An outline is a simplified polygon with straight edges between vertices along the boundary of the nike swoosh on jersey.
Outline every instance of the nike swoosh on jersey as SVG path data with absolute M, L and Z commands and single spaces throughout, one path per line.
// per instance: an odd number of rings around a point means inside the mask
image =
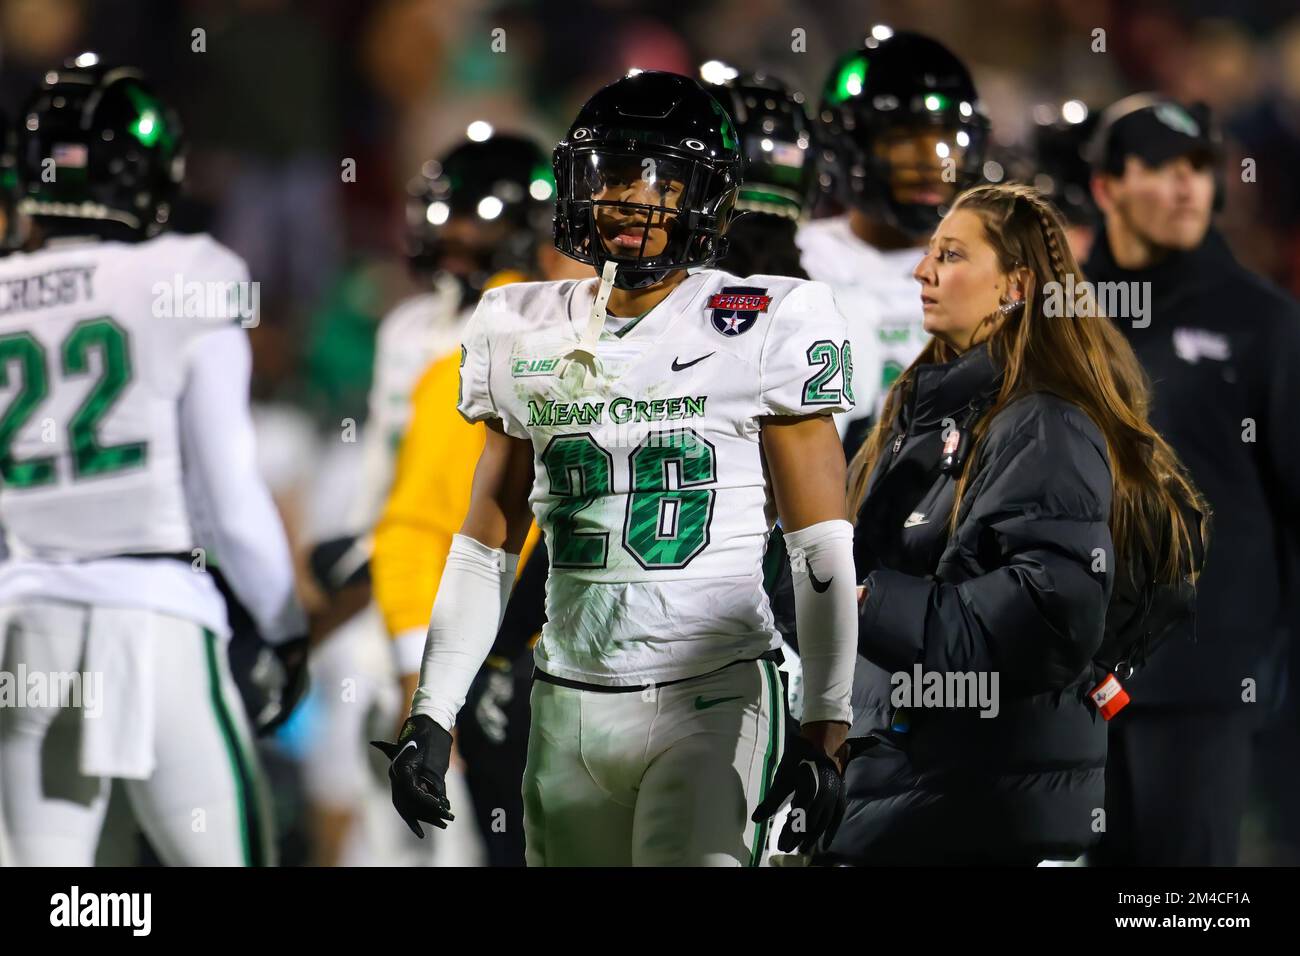
M 739 696 L 725 697 L 708 700 L 702 696 L 697 696 L 694 701 L 694 706 L 696 710 L 703 710 L 726 702 L 743 699 Z
M 918 526 L 927 523 L 928 519 L 925 514 L 918 512 L 913 512 L 908 516 L 903 525 L 904 529 Z
M 712 352 L 685 363 L 680 363 L 676 357 L 671 364 L 672 371 L 681 371 L 699 363 L 712 356 L 716 352 Z
M 829 587 L 833 581 L 833 576 L 825 581 L 820 581 L 815 575 L 810 565 L 808 568 L 808 575 L 814 591 L 818 593 L 824 593 Z

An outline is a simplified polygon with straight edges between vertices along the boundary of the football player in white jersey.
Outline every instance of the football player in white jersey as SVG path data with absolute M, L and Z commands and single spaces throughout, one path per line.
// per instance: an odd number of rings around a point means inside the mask
M 970 74 L 960 60 L 939 43 L 921 34 L 900 32 L 878 39 L 879 27 L 861 48 L 840 56 L 830 71 L 821 97 L 822 143 L 830 160 L 826 174 L 847 213 L 805 223 L 797 237 L 807 275 L 832 287 L 838 306 L 848 320 L 855 361 L 856 411 L 837 418 L 850 456 L 861 441 L 894 379 L 912 363 L 928 340 L 912 274 L 923 255 L 925 243 L 956 194 L 980 180 L 988 128 Z
M 406 670 L 377 613 L 352 617 L 370 598 L 368 567 L 372 534 L 394 482 L 397 452 L 413 413 L 412 395 L 430 364 L 458 350 L 463 329 L 485 287 L 532 278 L 538 271 L 538 247 L 551 226 L 554 186 L 549 159 L 537 144 L 520 136 L 494 134 L 485 139 L 465 141 L 424 166 L 407 187 L 405 251 L 413 277 L 430 288 L 403 300 L 385 316 L 379 327 L 368 413 L 362 439 L 362 465 L 358 488 L 344 526 L 351 533 L 322 542 L 311 551 L 312 574 L 330 601 L 330 618 L 347 622 L 332 630 L 313 658 L 313 676 L 320 687 L 335 688 L 350 677 L 357 691 L 344 702 L 336 691 L 322 696 L 321 738 L 306 758 L 306 780 L 319 820 L 323 863 L 329 863 L 353 826 L 366 793 L 368 715 L 390 687 L 396 699 L 398 674 Z M 418 862 L 434 861 L 426 845 L 411 855 Z M 392 727 L 401 719 L 396 706 L 386 712 Z M 415 844 L 403 828 L 395 842 Z M 413 675 L 419 668 L 418 646 L 409 667 Z
M 274 843 L 245 715 L 226 662 L 227 610 L 205 566 L 217 563 L 263 636 L 296 665 L 305 651 L 306 620 L 295 597 L 289 548 L 269 494 L 257 474 L 248 404 L 250 353 L 243 323 L 255 319 L 245 263 L 208 237 L 162 234 L 182 171 L 180 123 L 135 69 L 95 65 L 51 70 L 27 105 L 20 142 L 21 207 L 44 236 L 41 249 L 0 259 L 0 516 L 12 551 L 0 568 L 0 631 L 5 634 L 3 670 L 22 697 L 0 708 L 0 790 L 10 852 L 18 864 L 90 865 L 114 778 L 123 781 L 138 823 L 165 864 L 248 865 L 268 862 Z
M 795 240 L 799 220 L 816 191 L 815 130 L 807 115 L 803 95 L 768 73 L 732 71 L 717 85 L 705 87 L 725 106 L 735 125 L 744 162 L 743 178 L 736 205 L 738 215 L 727 231 L 728 252 L 720 264 L 730 273 L 742 275 L 761 273 L 807 279 Z M 765 589 L 768 593 L 777 627 L 783 637 L 781 672 L 786 686 L 787 726 L 796 725 L 802 713 L 802 678 L 796 638 L 789 562 L 780 525 L 770 535 L 764 562 Z M 793 858 L 769 852 L 768 865 L 783 865 Z M 772 818 L 772 828 L 780 833 L 788 808 Z M 701 79 L 710 80 L 702 67 Z M 717 76 L 716 64 L 708 73 Z
M 364 587 L 370 544 L 368 535 L 379 518 L 393 482 L 397 451 L 410 419 L 412 392 L 431 363 L 458 348 L 464 327 L 486 285 L 523 280 L 536 271 L 537 238 L 549 221 L 554 186 L 544 154 L 534 142 L 512 135 L 490 135 L 486 140 L 462 142 L 440 159 L 428 161 L 407 187 L 405 244 L 411 273 L 431 288 L 403 299 L 380 321 L 362 445 L 361 477 L 345 523 L 354 533 L 321 542 L 312 549 L 310 563 L 314 578 L 332 602 L 326 620 L 342 622 L 364 605 L 370 591 Z
M 358 527 L 373 528 L 391 484 L 394 452 L 409 420 L 411 391 L 431 361 L 459 347 L 463 329 L 486 285 L 526 279 L 536 273 L 537 239 L 550 221 L 554 185 L 546 157 L 534 142 L 519 136 L 494 134 L 483 140 L 462 142 L 439 160 L 428 162 L 408 187 L 407 220 L 408 257 L 413 271 L 431 281 L 433 289 L 401 301 L 382 321 L 377 336 L 375 370 L 367 431 L 380 448 L 368 454 L 362 500 L 358 502 Z
M 547 622 L 537 648 L 528 764 L 523 785 L 527 855 L 530 865 L 746 865 L 760 862 L 767 818 L 793 794 L 806 844 L 837 825 L 857 627 L 850 529 L 844 517 L 844 458 L 830 415 L 852 407 L 847 329 L 826 286 L 772 275 L 741 278 L 708 268 L 721 254 L 740 179 L 739 145 L 727 112 L 693 80 L 670 73 L 642 72 L 607 86 L 588 101 L 555 152 L 557 248 L 600 269 L 600 280 L 512 284 L 485 294 L 466 332 L 459 410 L 489 426 L 468 516 L 452 547 L 433 610 L 418 691 L 397 744 L 386 744 L 395 806 L 414 829 L 452 817 L 443 784 L 457 712 L 495 636 L 522 542 L 534 514 L 546 535 L 551 564 L 547 587 Z M 795 572 L 805 684 L 802 734 L 783 741 L 782 695 L 774 658 L 781 644 L 763 589 L 763 546 L 779 513 Z

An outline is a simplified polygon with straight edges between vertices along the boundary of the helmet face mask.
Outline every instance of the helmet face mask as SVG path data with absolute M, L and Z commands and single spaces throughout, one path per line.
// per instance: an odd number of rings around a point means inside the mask
M 825 85 L 821 115 L 829 176 L 843 202 L 918 239 L 933 230 L 957 194 L 981 181 L 989 125 L 979 106 L 976 90 L 964 65 L 940 44 L 919 34 L 898 33 L 883 41 L 870 41 L 868 47 L 843 55 L 834 66 Z
M 674 269 L 709 264 L 717 258 L 722 226 L 727 222 L 734 197 L 726 182 L 697 164 L 651 150 L 623 153 L 594 148 L 575 150 L 566 172 L 571 178 L 560 191 L 573 197 L 565 201 L 565 238 L 571 249 L 560 249 L 573 257 L 600 267 L 607 259 L 617 262 L 629 288 L 652 284 Z
M 870 210 L 876 212 L 888 223 L 909 234 L 924 235 L 932 231 L 958 194 L 978 179 L 980 162 L 970 160 L 982 155 L 982 145 L 972 149 L 972 140 L 984 134 L 957 126 L 908 125 L 891 127 L 867 143 L 858 142 L 857 156 L 865 171 L 862 175 L 851 175 L 851 182 L 857 183 L 856 193 Z
M 674 74 L 649 72 L 628 77 L 600 91 L 585 105 L 566 138 L 556 148 L 553 159 L 558 197 L 554 228 L 555 247 L 563 254 L 601 270 L 608 260 L 618 264 L 614 285 L 624 289 L 644 288 L 662 281 L 670 272 L 711 265 L 725 253 L 725 232 L 735 205 L 740 178 L 740 157 L 735 132 L 725 111 L 695 81 Z

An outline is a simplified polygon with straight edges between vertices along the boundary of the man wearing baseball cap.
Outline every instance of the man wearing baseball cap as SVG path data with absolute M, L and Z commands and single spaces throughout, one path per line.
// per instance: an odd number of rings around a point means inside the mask
M 1300 409 L 1300 308 L 1283 292 L 1238 264 L 1213 224 L 1221 146 L 1206 107 L 1187 107 L 1155 94 L 1138 94 L 1117 102 L 1103 114 L 1089 149 L 1093 194 L 1104 221 L 1084 270 L 1110 316 L 1127 335 L 1154 385 L 1151 421 L 1174 447 L 1214 510 L 1209 550 L 1199 584 L 1194 626 L 1161 648 L 1149 665 L 1124 682 L 1133 702 L 1112 721 L 1107 777 L 1106 833 L 1095 861 L 1123 865 L 1232 865 L 1237 862 L 1240 825 L 1248 793 L 1253 733 L 1279 707 L 1287 624 L 1294 624 L 1300 523 L 1300 443 L 1293 418 Z

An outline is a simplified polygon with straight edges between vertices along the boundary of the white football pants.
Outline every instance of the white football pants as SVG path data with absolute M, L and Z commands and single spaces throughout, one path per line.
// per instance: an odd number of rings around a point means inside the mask
M 783 751 L 784 693 L 774 662 L 739 662 L 709 675 L 642 691 L 611 693 L 572 688 L 536 680 L 531 693 L 532 723 L 523 789 L 527 865 L 533 866 L 635 865 L 756 866 L 762 861 L 768 826 L 750 822 L 750 816 L 766 794 Z
M 110 778 L 82 775 L 83 738 L 87 737 L 88 700 L 54 699 L 31 689 L 54 675 L 83 672 L 86 647 L 102 622 L 110 622 L 116 635 L 125 627 L 140 640 L 134 651 L 148 656 L 150 664 L 135 671 L 150 678 L 133 680 L 114 671 L 101 681 L 103 696 L 136 703 L 127 707 L 125 728 L 151 742 L 153 770 L 145 778 L 122 780 L 136 820 L 164 863 L 172 865 L 230 866 L 271 864 L 274 844 L 267 794 L 254 755 L 249 725 L 228 666 L 226 642 L 193 622 L 141 609 L 108 609 L 73 603 L 34 601 L 0 608 L 0 678 L 8 676 L 10 690 L 27 691 L 21 706 L 0 706 L 0 795 L 9 863 L 20 865 L 91 866 L 109 798 Z M 27 688 L 14 688 L 18 674 L 24 674 Z

